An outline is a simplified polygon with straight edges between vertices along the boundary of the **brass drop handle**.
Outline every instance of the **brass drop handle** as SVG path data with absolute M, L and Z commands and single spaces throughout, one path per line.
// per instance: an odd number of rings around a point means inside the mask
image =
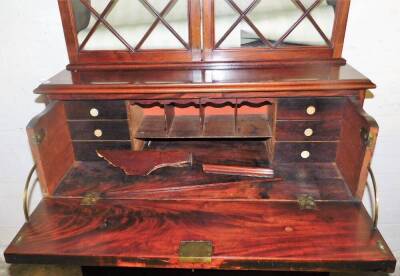
M 23 198 L 23 209 L 26 222 L 30 221 L 29 220 L 29 197 L 30 199 L 29 192 L 29 188 L 31 181 L 33 175 L 36 170 L 36 163 L 30 170 L 26 180 L 24 189 Z
M 371 167 L 368 167 L 368 171 L 370 175 L 372 181 L 374 192 L 374 203 L 372 216 L 373 220 L 373 228 L 376 229 L 378 224 L 379 216 L 379 200 L 377 184 L 375 176 Z

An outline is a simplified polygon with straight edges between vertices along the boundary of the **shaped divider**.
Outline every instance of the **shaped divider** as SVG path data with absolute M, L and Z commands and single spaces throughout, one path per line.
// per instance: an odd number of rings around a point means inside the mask
M 143 100 L 131 102 L 130 109 L 131 134 L 133 139 L 197 139 L 202 138 L 206 139 L 221 138 L 225 139 L 252 138 L 268 138 L 272 136 L 271 126 L 272 122 L 269 115 L 273 105 L 270 100 L 263 98 L 239 99 L 211 99 L 203 98 L 199 99 L 159 100 L 157 101 L 151 100 Z

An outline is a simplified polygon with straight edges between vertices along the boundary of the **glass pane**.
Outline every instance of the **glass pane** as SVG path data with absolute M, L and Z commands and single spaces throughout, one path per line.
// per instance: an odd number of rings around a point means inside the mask
M 220 43 L 219 47 L 224 48 L 229 48 L 240 47 L 241 44 L 240 39 L 240 28 L 237 27 L 231 31 L 231 32 L 224 40 L 223 37 L 224 35 L 235 22 L 239 18 L 239 14 L 233 10 L 229 4 L 224 0 L 216 0 L 214 2 L 215 12 L 214 10 L 215 18 L 215 40 L 216 44 Z
M 91 0 L 90 4 L 94 11 L 99 15 L 103 15 L 104 20 L 108 23 L 99 22 L 93 11 L 84 6 L 80 0 L 72 0 L 78 33 L 78 40 L 83 50 L 132 50 L 137 51 L 143 49 L 183 49 L 187 45 L 189 40 L 188 9 L 187 0 L 149 0 L 145 1 L 139 0 Z M 162 20 L 157 16 L 162 16 Z M 169 25 L 169 29 L 164 25 Z M 176 36 L 172 33 L 175 32 Z
M 318 5 L 315 4 L 317 0 L 262 0 L 258 1 L 248 0 L 214 0 L 215 12 L 215 40 L 217 48 L 260 47 L 283 47 L 306 46 L 329 46 L 333 28 L 335 13 L 335 0 L 324 0 Z M 303 16 L 308 9 L 312 10 L 307 16 Z M 305 18 L 297 24 L 295 24 L 301 17 Z M 232 31 L 232 25 L 236 22 L 236 26 Z M 228 36 L 226 32 L 231 29 Z M 241 19 L 239 23 L 237 21 Z
M 297 45 L 301 46 L 305 45 L 318 46 L 326 46 L 330 44 L 330 42 L 333 30 L 334 20 L 335 15 L 334 6 L 329 4 L 333 2 L 324 0 L 321 4 L 314 8 L 310 13 L 293 31 L 284 41 L 282 46 L 289 45 Z M 302 3 L 307 10 L 316 1 L 312 0 L 303 0 Z
M 188 6 L 186 0 L 178 0 L 166 14 L 164 17 L 165 20 L 181 39 L 187 44 L 189 40 L 188 15 Z M 179 40 L 163 23 L 159 22 L 156 27 L 151 33 L 141 48 L 142 49 L 183 49 L 186 47 Z M 170 0 L 154 0 L 150 2 L 157 10 L 161 15 L 162 12 L 167 6 Z M 157 17 L 153 17 L 152 22 L 157 19 Z
M 274 45 L 285 33 L 302 14 L 301 10 L 294 5 L 292 0 L 275 0 L 269 1 L 261 0 L 259 5 L 251 12 L 249 16 L 251 20 L 260 26 L 260 29 L 266 38 Z

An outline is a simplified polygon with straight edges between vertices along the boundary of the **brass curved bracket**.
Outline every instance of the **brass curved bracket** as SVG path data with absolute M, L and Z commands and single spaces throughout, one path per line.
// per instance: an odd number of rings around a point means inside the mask
M 376 229 L 378 224 L 379 216 L 379 202 L 378 189 L 376 179 L 372 169 L 369 166 L 368 170 L 369 174 L 370 174 L 373 186 L 374 192 L 374 203 L 372 216 L 373 220 L 373 225 L 374 229 Z
M 25 183 L 23 198 L 23 206 L 24 214 L 26 222 L 30 221 L 29 220 L 29 188 L 31 181 L 31 179 L 33 175 L 36 170 L 36 163 L 30 170 Z

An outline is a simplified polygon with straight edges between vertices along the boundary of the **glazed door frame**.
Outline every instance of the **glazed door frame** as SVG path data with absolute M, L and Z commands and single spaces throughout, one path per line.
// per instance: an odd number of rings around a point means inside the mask
M 77 28 L 74 18 L 73 9 L 71 0 L 58 0 L 64 31 L 70 62 L 68 68 L 72 70 L 85 69 L 102 69 L 125 68 L 130 69 L 135 68 L 180 66 L 185 67 L 197 67 L 212 66 L 216 63 L 234 63 L 238 65 L 244 62 L 274 62 L 278 60 L 295 61 L 309 60 L 342 61 L 341 57 L 348 15 L 350 0 L 337 0 L 335 13 L 336 13 L 331 41 L 331 46 L 321 47 L 303 47 L 273 48 L 215 49 L 214 32 L 214 13 L 213 6 L 214 0 L 187 0 L 189 4 L 189 38 L 188 49 L 180 50 L 167 49 L 130 51 L 130 50 L 101 50 L 92 51 L 80 50 L 77 34 Z
M 58 0 L 64 31 L 71 66 L 72 65 L 99 63 L 97 64 L 127 63 L 144 64 L 159 63 L 177 63 L 199 61 L 201 60 L 201 35 L 200 31 L 201 17 L 201 7 L 200 0 L 188 0 L 188 17 L 189 39 L 187 49 L 182 49 L 142 50 L 138 50 L 134 49 L 135 45 L 130 45 L 131 47 L 126 50 L 84 50 L 80 48 L 77 36 L 77 28 L 74 17 L 72 2 L 71 0 Z M 159 18 L 163 18 L 163 14 L 158 14 L 159 17 L 157 20 L 162 21 Z M 99 14 L 94 14 L 95 18 L 99 20 Z
M 306 60 L 314 59 L 318 60 L 329 59 L 337 59 L 341 58 L 348 14 L 350 5 L 350 0 L 337 0 L 335 11 L 335 18 L 332 36 L 330 42 L 331 46 L 316 46 L 300 47 L 278 48 L 247 48 L 216 49 L 215 30 L 214 0 L 203 0 L 203 57 L 205 62 L 226 62 L 270 60 Z M 240 16 L 246 17 L 245 12 Z

